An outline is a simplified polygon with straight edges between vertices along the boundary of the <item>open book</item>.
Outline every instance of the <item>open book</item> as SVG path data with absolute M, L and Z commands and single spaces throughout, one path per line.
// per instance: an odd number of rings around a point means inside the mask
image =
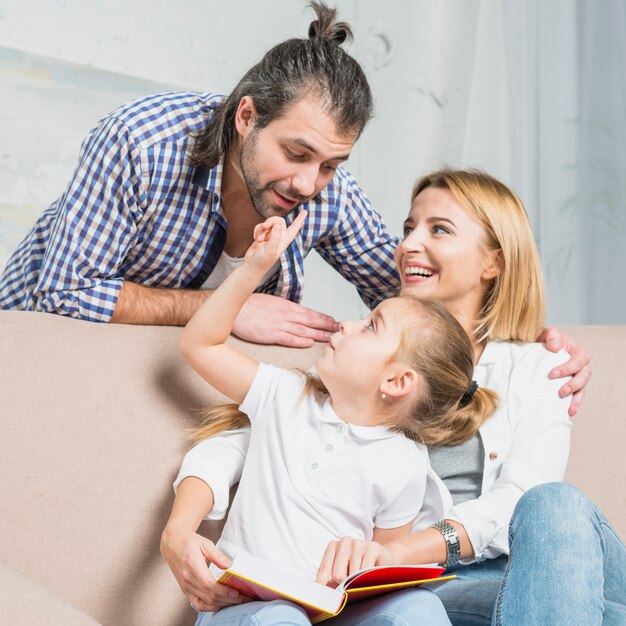
M 217 581 L 251 597 L 263 600 L 285 599 L 298 604 L 306 611 L 312 623 L 317 623 L 335 616 L 341 612 L 347 603 L 368 598 L 395 590 L 425 583 L 441 582 L 455 577 L 440 575 L 445 571 L 441 566 L 432 565 L 381 566 L 359 571 L 349 577 L 335 589 L 319 584 L 314 581 L 287 573 L 272 565 L 255 558 L 245 553 L 238 553 L 233 560 L 231 566 L 225 570 L 215 568 Z

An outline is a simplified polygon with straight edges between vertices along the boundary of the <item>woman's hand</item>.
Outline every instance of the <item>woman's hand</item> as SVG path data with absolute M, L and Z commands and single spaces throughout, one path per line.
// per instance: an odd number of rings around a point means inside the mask
M 250 598 L 228 587 L 218 583 L 210 571 L 207 562 L 215 563 L 219 568 L 227 568 L 231 562 L 211 541 L 192 531 L 166 527 L 162 535 L 160 547 L 162 555 L 172 571 L 183 593 L 188 599 L 194 608 L 199 611 L 216 611 L 224 607 L 249 601 Z
M 360 570 L 380 565 L 389 565 L 397 562 L 390 544 L 383 545 L 374 541 L 363 541 L 344 536 L 340 541 L 331 541 L 325 551 L 316 578 L 317 582 L 334 588 L 350 575 Z
M 562 348 L 571 356 L 570 360 L 550 372 L 550 378 L 559 378 L 569 376 L 574 376 L 558 391 L 562 397 L 572 394 L 572 398 L 568 414 L 573 417 L 577 412 L 584 396 L 585 388 L 589 381 L 592 373 L 589 354 L 569 337 L 563 334 L 557 328 L 545 328 L 538 341 L 544 343 L 549 351 L 556 352 Z
M 256 226 L 253 233 L 254 241 L 247 251 L 244 257 L 246 264 L 264 273 L 272 267 L 295 238 L 305 221 L 307 214 L 306 210 L 301 210 L 289 227 L 287 227 L 284 218 L 275 216 L 267 219 L 262 223 Z

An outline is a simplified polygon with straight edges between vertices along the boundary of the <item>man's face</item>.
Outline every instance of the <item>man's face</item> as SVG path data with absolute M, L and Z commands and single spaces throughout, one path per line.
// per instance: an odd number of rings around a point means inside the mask
M 341 135 L 337 133 L 334 120 L 312 97 L 307 96 L 298 101 L 288 109 L 283 116 L 276 119 L 260 130 L 252 126 L 242 138 L 240 158 L 242 173 L 255 209 L 263 218 L 286 215 L 299 205 L 314 197 L 330 183 L 339 164 L 347 159 L 356 140 L 357 134 Z

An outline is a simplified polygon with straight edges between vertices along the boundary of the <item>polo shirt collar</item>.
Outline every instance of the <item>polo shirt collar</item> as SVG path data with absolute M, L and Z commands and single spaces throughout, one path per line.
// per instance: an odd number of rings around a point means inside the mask
M 398 433 L 386 426 L 364 426 L 347 423 L 338 416 L 331 405 L 330 398 L 328 398 L 325 403 L 323 410 L 320 417 L 321 421 L 339 426 L 341 425 L 345 428 L 355 437 L 364 440 L 376 440 L 385 439 L 397 436 Z

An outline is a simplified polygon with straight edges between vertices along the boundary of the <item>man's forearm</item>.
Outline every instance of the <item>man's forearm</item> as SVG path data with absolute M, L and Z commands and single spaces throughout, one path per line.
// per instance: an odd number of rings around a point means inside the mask
M 196 290 L 148 287 L 126 281 L 123 285 L 112 317 L 110 322 L 117 323 L 148 325 L 169 325 L 184 326 L 213 292 L 209 290 Z

